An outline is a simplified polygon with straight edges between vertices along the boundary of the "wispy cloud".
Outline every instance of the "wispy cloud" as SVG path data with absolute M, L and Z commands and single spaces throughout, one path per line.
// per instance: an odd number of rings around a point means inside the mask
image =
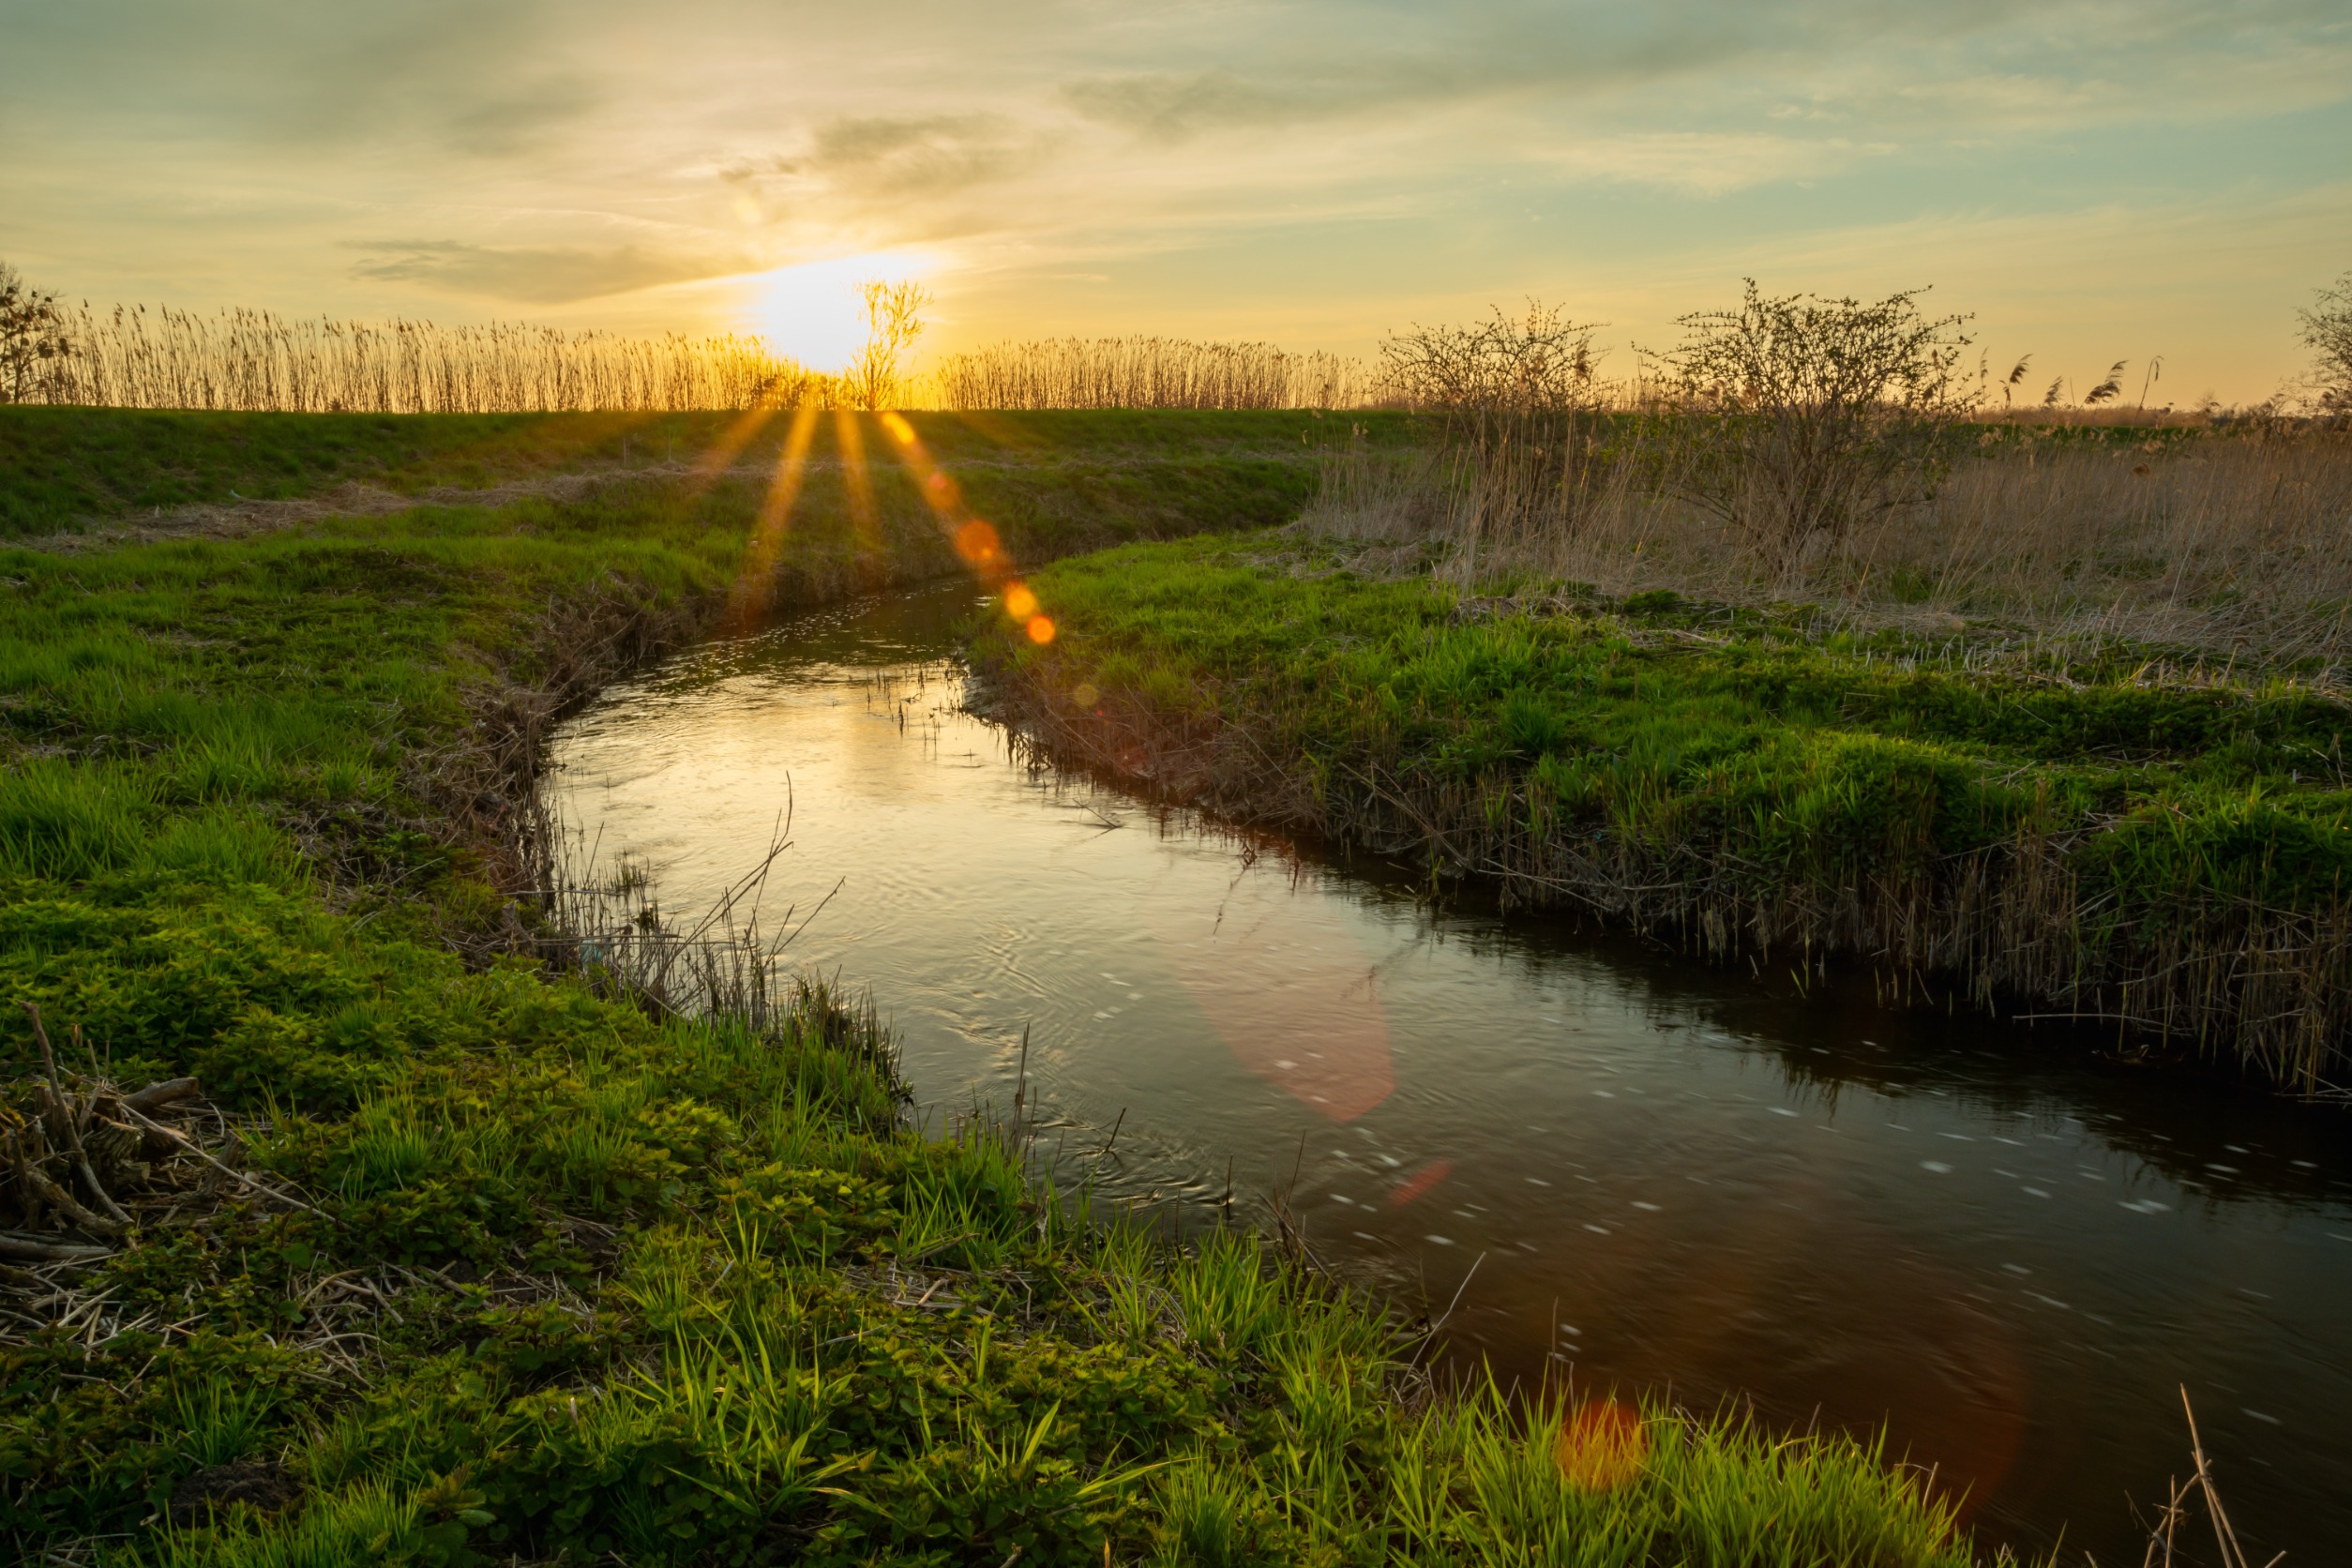
M 353 275 L 371 280 L 425 283 L 444 292 L 524 304 L 566 304 L 645 288 L 747 270 L 745 257 L 690 257 L 655 253 L 631 246 L 606 248 L 503 248 L 445 240 L 346 240 L 344 248 L 364 253 Z

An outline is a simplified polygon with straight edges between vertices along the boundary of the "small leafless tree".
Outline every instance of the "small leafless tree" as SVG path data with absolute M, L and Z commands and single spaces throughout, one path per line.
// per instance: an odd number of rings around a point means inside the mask
M 1928 317 L 1919 307 L 1920 291 L 1906 291 L 1874 303 L 1802 294 L 1767 298 L 1750 279 L 1740 308 L 1679 317 L 1686 337 L 1679 349 L 1659 356 L 1671 395 L 1666 418 L 1672 482 L 1693 502 L 1737 528 L 1767 563 L 1785 572 L 1817 545 L 1834 542 L 1869 518 L 1928 499 L 1952 461 L 1959 422 L 1975 407 L 1981 388 L 1963 369 L 1967 316 Z
M 65 314 L 54 293 L 31 288 L 13 265 L 0 261 L 0 402 L 50 401 L 50 385 L 68 366 L 72 347 Z
M 923 331 L 922 311 L 934 302 L 930 294 L 919 284 L 910 281 L 892 283 L 874 279 L 860 285 L 867 326 L 867 340 L 846 375 L 859 405 L 870 411 L 884 409 L 901 400 L 904 359 Z
M 2318 291 L 2312 309 L 2298 311 L 2303 343 L 2314 352 L 2314 377 L 2318 385 L 2320 406 L 2330 414 L 2352 414 L 2352 271 L 2345 272 L 2330 286 Z

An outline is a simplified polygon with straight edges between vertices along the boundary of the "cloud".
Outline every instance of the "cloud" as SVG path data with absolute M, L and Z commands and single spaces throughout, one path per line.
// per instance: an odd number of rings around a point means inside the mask
M 1545 161 L 1564 174 L 1583 181 L 1648 185 L 1703 198 L 1779 182 L 1819 178 L 1867 158 L 1887 156 L 1897 150 L 1889 143 L 1864 144 L 1842 139 L 1809 139 L 1754 132 L 1637 132 L 1607 135 L 1572 143 L 1550 154 Z
M 912 117 L 843 116 L 818 126 L 807 158 L 781 163 L 786 172 L 817 176 L 831 186 L 868 196 L 917 198 L 960 191 L 1018 175 L 1038 164 L 1048 149 L 1044 142 L 1005 116 L 988 113 Z
M 528 304 L 563 304 L 746 269 L 742 258 L 716 262 L 654 253 L 630 246 L 612 248 L 497 248 L 444 240 L 378 240 L 345 242 L 344 248 L 368 253 L 353 269 L 354 276 L 370 280 L 422 283 L 445 292 Z
M 1383 96 L 1373 83 L 1364 82 L 1342 91 L 1254 82 L 1221 70 L 1175 75 L 1152 73 L 1086 78 L 1063 84 L 1058 95 L 1063 102 L 1083 117 L 1164 143 L 1177 143 L 1206 131 L 1278 126 L 1331 115 L 1377 101 Z

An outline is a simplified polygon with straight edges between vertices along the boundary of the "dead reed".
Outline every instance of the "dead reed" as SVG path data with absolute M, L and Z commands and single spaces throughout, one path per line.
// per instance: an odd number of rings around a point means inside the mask
M 378 323 L 283 317 L 265 310 L 237 309 L 208 315 L 168 308 L 121 307 L 101 313 L 86 307 L 64 313 L 62 352 L 34 366 L 20 401 L 104 406 L 264 412 L 453 413 L 739 410 L 825 392 L 829 380 L 772 354 L 761 339 L 735 336 L 641 338 L 512 324 L 447 327 L 413 320 Z
M 1293 353 L 1267 343 L 1209 342 L 1149 336 L 1047 339 L 1005 343 L 944 356 L 929 378 L 936 406 L 951 410 L 1108 409 L 1274 409 L 1356 407 L 1365 402 L 1371 386 L 1360 361 L 1325 353 Z

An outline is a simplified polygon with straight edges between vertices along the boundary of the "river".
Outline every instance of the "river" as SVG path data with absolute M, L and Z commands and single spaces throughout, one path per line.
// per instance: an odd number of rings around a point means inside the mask
M 1778 1425 L 1886 1428 L 1890 1449 L 1966 1492 L 1969 1522 L 1990 1541 L 2137 1560 L 2133 1503 L 2146 1510 L 2188 1463 L 2179 1387 L 2188 1387 L 2229 1509 L 2254 1560 L 2329 1561 L 2352 1528 L 2352 1122 L 2213 1074 L 2111 1061 L 2101 1031 L 1998 1024 L 1963 1009 L 1883 1006 L 1867 973 L 1823 982 L 1710 967 L 1576 921 L 1430 903 L 1395 868 L 1331 864 L 1017 762 L 1003 731 L 963 713 L 953 627 L 981 601 L 967 583 L 867 598 L 686 653 L 605 692 L 555 736 L 550 792 L 565 822 L 610 863 L 624 854 L 652 871 L 667 907 L 700 908 L 760 857 L 790 793 L 792 843 L 771 879 L 767 918 L 837 892 L 792 943 L 795 961 L 870 990 L 900 1033 L 920 1117 L 939 1128 L 982 1102 L 1008 1108 L 1025 1058 L 1041 1159 L 1171 1226 L 1264 1219 L 1268 1193 L 1285 1187 L 1321 1261 L 1444 1321 L 1451 1361 L 1524 1381 L 1572 1376 L 1579 1388 L 1659 1391 L 1702 1411 L 1739 1398 Z

